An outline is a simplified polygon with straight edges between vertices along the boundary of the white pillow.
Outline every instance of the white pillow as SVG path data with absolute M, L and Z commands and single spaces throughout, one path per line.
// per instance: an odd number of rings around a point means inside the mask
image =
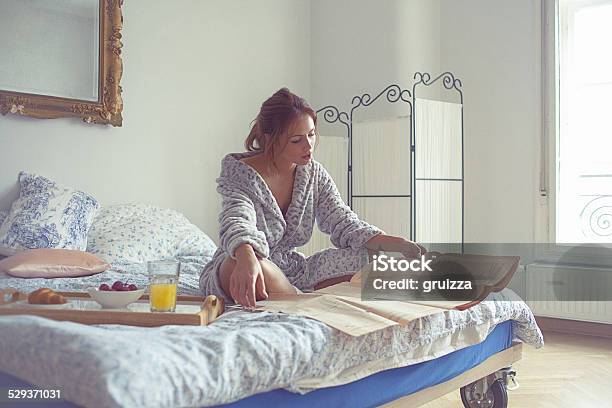
M 19 175 L 20 197 L 14 201 L 6 218 L 0 227 L 0 255 L 12 255 L 19 251 L 27 249 L 52 248 L 79 250 L 85 250 L 88 230 L 100 205 L 96 199 L 86 193 L 62 186 L 42 176 L 21 172 Z
M 193 255 L 204 256 L 212 256 L 217 248 L 214 242 L 196 226 L 190 223 L 186 217 L 177 211 L 144 204 L 125 204 L 105 207 L 100 209 L 89 232 L 88 239 L 87 251 L 97 255 L 109 263 L 126 262 L 142 263 L 147 261 Z

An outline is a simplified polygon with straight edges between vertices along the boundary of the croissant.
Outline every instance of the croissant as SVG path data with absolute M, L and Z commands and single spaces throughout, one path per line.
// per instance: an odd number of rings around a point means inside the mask
M 29 304 L 63 304 L 67 303 L 67 299 L 63 296 L 59 294 L 48 288 L 41 288 L 29 294 L 28 299 Z

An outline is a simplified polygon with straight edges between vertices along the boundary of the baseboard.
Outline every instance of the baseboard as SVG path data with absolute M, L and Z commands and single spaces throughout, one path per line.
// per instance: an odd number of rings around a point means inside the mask
M 554 332 L 594 336 L 599 337 L 612 338 L 612 324 L 588 322 L 566 319 L 555 318 L 539 316 L 535 316 L 538 325 L 542 331 Z

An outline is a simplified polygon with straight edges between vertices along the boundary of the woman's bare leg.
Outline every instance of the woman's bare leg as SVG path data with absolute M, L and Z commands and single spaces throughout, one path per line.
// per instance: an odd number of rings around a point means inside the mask
M 279 267 L 275 264 L 267 259 L 259 259 L 264 276 L 264 280 L 267 292 L 269 293 L 288 293 L 292 294 L 296 293 L 296 288 L 292 285 Z
M 286 293 L 295 294 L 296 290 L 291 284 L 280 268 L 272 262 L 266 259 L 259 259 L 264 277 L 264 282 L 266 290 L 268 294 L 275 293 Z M 231 298 L 229 287 L 230 287 L 230 279 L 235 270 L 236 262 L 232 257 L 227 257 L 220 266 L 219 275 L 221 287 L 227 296 Z M 263 293 L 256 289 L 256 300 L 264 300 L 265 298 Z

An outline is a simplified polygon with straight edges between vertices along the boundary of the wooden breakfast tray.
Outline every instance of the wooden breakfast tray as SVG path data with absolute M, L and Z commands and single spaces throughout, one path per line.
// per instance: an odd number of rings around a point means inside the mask
M 55 308 L 34 307 L 27 304 L 27 294 L 8 288 L 10 289 L 0 289 L 0 316 L 7 315 L 35 315 L 61 321 L 71 321 L 86 324 L 120 324 L 151 327 L 167 325 L 208 325 L 225 311 L 224 300 L 213 295 L 205 297 L 195 296 L 177 296 L 176 312 L 170 313 L 154 313 L 149 310 L 148 294 L 144 294 L 138 301 L 127 306 L 127 309 L 104 309 L 85 292 L 55 292 L 68 298 L 68 306 L 59 309 Z

